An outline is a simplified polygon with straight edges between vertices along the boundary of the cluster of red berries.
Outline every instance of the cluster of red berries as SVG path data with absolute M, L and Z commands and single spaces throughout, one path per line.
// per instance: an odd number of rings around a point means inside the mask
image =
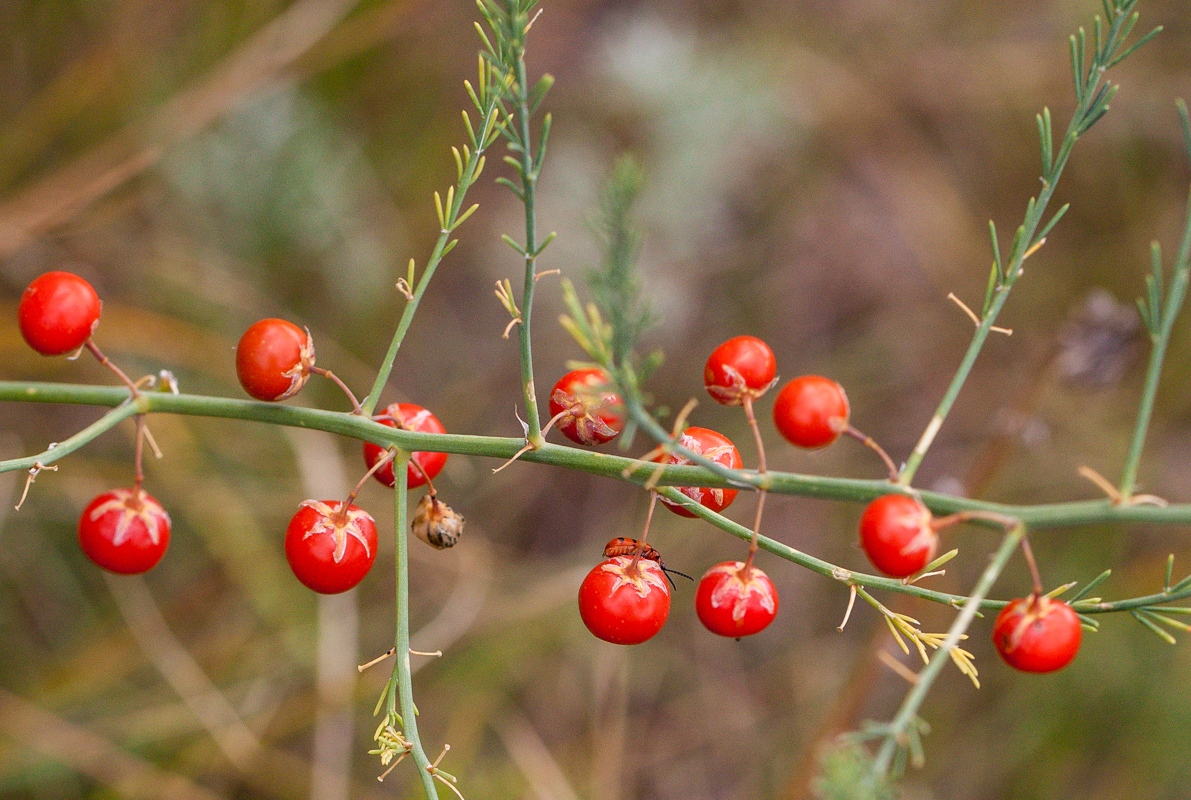
M 584 623 L 596 637 L 617 644 L 640 644 L 660 632 L 669 614 L 671 595 L 663 562 L 655 549 L 634 539 L 613 539 L 604 550 L 605 560 L 592 569 L 579 588 L 579 610 Z M 891 493 L 875 499 L 864 509 L 859 526 L 861 546 L 873 565 L 888 575 L 905 579 L 924 570 L 936 556 L 939 530 L 952 521 L 936 519 L 918 498 L 908 493 Z M 1035 594 L 1009 603 L 995 621 L 993 639 L 999 653 L 1013 667 L 1028 672 L 1049 672 L 1063 667 L 1074 658 L 1081 640 L 1079 616 L 1064 602 Z M 699 581 L 695 602 L 697 617 L 713 633 L 736 638 L 760 632 L 775 618 L 779 603 L 777 591 L 765 573 L 751 564 L 731 560 L 711 567 Z M 772 410 L 776 429 L 789 442 L 804 449 L 822 448 L 848 432 L 878 452 L 897 478 L 891 461 L 873 441 L 851 427 L 848 397 L 837 381 L 809 374 L 789 381 L 778 393 Z M 622 430 L 621 403 L 601 369 L 586 369 L 570 372 L 556 384 L 551 395 L 551 410 L 565 436 L 587 446 L 607 442 Z M 710 395 L 723 405 L 743 406 L 756 432 L 752 404 L 776 383 L 776 359 L 770 346 L 756 337 L 738 336 L 717 347 L 706 362 L 703 381 Z M 683 448 L 733 470 L 743 466 L 739 451 L 727 437 L 707 428 L 687 427 L 676 440 Z M 684 486 L 678 491 L 710 510 L 720 513 L 735 500 L 737 490 Z M 690 460 L 678 453 L 663 450 L 653 459 L 664 464 L 688 464 Z M 682 516 L 695 517 L 686 507 L 661 498 L 666 507 Z
M 641 541 L 615 538 L 605 549 L 605 560 L 589 573 L 578 593 L 581 616 L 594 635 L 616 644 L 636 644 L 651 638 L 663 627 L 671 606 L 667 572 L 656 550 Z M 287 528 L 284 551 L 296 577 L 315 592 L 338 593 L 356 586 L 373 566 L 378 543 L 374 518 L 353 503 L 367 475 L 345 501 L 303 501 Z M 82 551 L 98 566 L 119 574 L 141 574 L 159 563 L 169 543 L 171 521 L 163 507 L 141 487 L 138 446 L 137 479 L 133 487 L 100 493 L 83 511 L 77 530 Z M 57 271 L 42 274 L 25 289 L 18 308 L 19 327 L 25 340 L 37 352 L 51 357 L 88 349 L 136 392 L 138 387 L 108 361 L 92 340 L 103 306 L 92 285 L 78 275 Z M 264 319 L 247 328 L 236 349 L 236 373 L 245 391 L 258 400 L 275 401 L 295 395 L 315 372 L 331 378 L 346 391 L 358 413 L 361 406 L 337 377 L 317 367 L 311 333 L 282 319 Z M 1066 603 L 1036 594 L 1011 602 L 996 619 L 993 638 L 999 652 L 1015 668 L 1036 673 L 1062 668 L 1076 655 L 1082 634 L 1078 616 Z M 907 493 L 892 493 L 872 500 L 859 521 L 861 545 L 873 564 L 888 575 L 907 578 L 923 570 L 935 556 L 941 522 L 917 498 Z M 742 637 L 764 630 L 778 613 L 778 593 L 765 573 L 751 564 L 756 541 L 746 561 L 717 563 L 702 576 L 696 594 L 696 614 L 708 629 L 723 636 Z M 886 455 L 849 424 L 849 405 L 842 386 L 827 378 L 811 375 L 790 380 L 778 393 L 773 410 L 775 427 L 784 438 L 802 448 L 820 448 L 847 432 Z M 552 422 L 567 438 L 584 445 L 606 444 L 624 429 L 623 403 L 603 370 L 591 368 L 570 371 L 554 385 L 549 400 Z M 752 404 L 776 383 L 776 356 L 764 341 L 740 335 L 715 348 L 705 365 L 704 384 L 717 403 L 744 407 L 760 445 Z M 426 542 L 438 548 L 453 546 L 462 529 L 462 518 L 437 499 L 432 482 L 447 461 L 447 454 L 414 452 L 407 465 L 406 487 L 430 486 L 418 508 L 412 530 Z M 707 428 L 687 427 L 676 441 L 683 449 L 735 471 L 743 466 L 740 452 L 726 436 Z M 443 425 L 430 411 L 410 403 L 394 403 L 373 420 L 410 431 L 445 433 Z M 363 455 L 370 474 L 386 486 L 394 487 L 393 452 L 366 442 Z M 719 513 L 736 499 L 735 488 L 680 487 L 686 498 Z M 691 463 L 683 452 L 661 448 L 652 459 L 665 466 Z M 681 516 L 695 516 L 686 506 L 661 497 L 667 508 Z
M 171 526 L 170 517 L 161 505 L 141 487 L 139 479 L 132 489 L 121 488 L 102 493 L 93 499 L 84 510 L 79 520 L 78 537 L 81 548 L 90 560 L 106 570 L 121 574 L 139 574 L 151 569 L 161 560 L 168 546 Z M 23 338 L 37 352 L 48 357 L 76 353 L 86 347 L 106 362 L 91 338 L 100 321 L 102 302 L 92 285 L 83 278 L 68 272 L 54 271 L 38 276 L 25 290 L 18 305 L 18 322 Z
M 378 546 L 375 519 L 353 504 L 359 485 L 346 501 L 304 500 L 288 525 L 285 541 L 286 558 L 299 581 L 319 593 L 338 593 L 356 586 L 373 566 Z M 94 498 L 83 511 L 78 526 L 79 543 L 86 556 L 99 567 L 117 574 L 141 574 L 153 568 L 163 558 L 170 539 L 171 519 L 160 503 L 141 488 L 138 446 L 137 480 L 133 488 L 107 491 Z M 57 271 L 42 274 L 25 289 L 18 308 L 18 325 L 27 343 L 41 355 L 56 356 L 89 349 L 105 364 L 115 369 L 90 339 L 100 320 L 102 304 L 92 284 L 72 273 Z M 236 372 L 242 386 L 254 399 L 280 401 L 299 392 L 313 373 L 335 376 L 316 367 L 313 341 L 310 332 L 282 319 L 264 319 L 247 328 L 236 349 Z M 461 530 L 462 519 L 432 495 L 419 506 L 412 530 L 435 547 L 451 546 Z M 441 433 L 446 431 L 435 415 L 415 404 L 395 403 L 374 419 L 382 424 L 414 431 Z M 443 469 L 447 454 L 415 452 L 411 455 L 406 482 L 410 489 L 428 483 Z M 392 488 L 395 484 L 391 453 L 371 443 L 364 445 L 364 461 L 377 480 Z M 127 382 L 134 393 L 138 385 Z
M 363 444 L 363 458 L 369 472 L 344 501 L 305 499 L 286 528 L 285 555 L 296 578 L 310 589 L 325 594 L 345 592 L 359 584 L 374 565 L 378 546 L 375 518 L 353 503 L 368 475 L 392 489 L 396 484 L 392 452 L 371 443 Z M 257 400 L 274 401 L 293 396 L 305 385 L 312 373 L 322 374 L 339 382 L 332 374 L 315 366 L 315 350 L 310 332 L 282 319 L 270 318 L 253 323 L 242 336 L 236 350 L 236 371 L 243 389 Z M 372 419 L 386 426 L 419 432 L 446 433 L 438 418 L 427 409 L 411 403 L 393 403 Z M 448 458 L 445 453 L 413 452 L 406 473 L 406 488 L 415 488 L 431 482 L 443 468 Z M 454 545 L 454 539 L 426 534 L 439 529 L 421 517 L 453 513 L 430 492 L 429 511 L 419 507 L 412 530 L 437 548 Z M 348 392 L 356 411 L 361 409 L 353 396 Z M 461 528 L 463 518 L 454 515 Z

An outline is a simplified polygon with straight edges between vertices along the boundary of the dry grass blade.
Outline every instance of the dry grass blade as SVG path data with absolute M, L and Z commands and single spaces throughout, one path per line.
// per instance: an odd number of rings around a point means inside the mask
M 233 109 L 247 97 L 276 81 L 295 61 L 329 33 L 356 5 L 356 0 L 299 0 L 234 52 L 201 83 L 176 95 L 145 122 L 135 123 L 106 140 L 88 152 L 0 204 L 0 259 L 7 259 L 41 235 L 57 227 L 91 203 L 156 164 L 165 149 L 197 133 Z
M 111 741 L 55 715 L 17 696 L 0 689 L 0 731 L 12 739 L 66 765 L 108 787 L 120 796 L 136 800 L 223 800 L 221 796 L 180 775 L 163 770 L 124 751 Z

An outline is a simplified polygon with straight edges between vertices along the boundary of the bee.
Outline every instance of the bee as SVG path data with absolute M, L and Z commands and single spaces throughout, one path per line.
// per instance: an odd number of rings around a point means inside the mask
M 621 556 L 633 556 L 640 548 L 640 558 L 656 562 L 665 574 L 672 586 L 676 589 L 671 574 L 680 576 L 693 581 L 693 577 L 679 571 L 666 567 L 657 550 L 651 546 L 638 540 L 626 537 L 616 537 L 606 544 L 604 550 L 604 558 L 611 558 Z

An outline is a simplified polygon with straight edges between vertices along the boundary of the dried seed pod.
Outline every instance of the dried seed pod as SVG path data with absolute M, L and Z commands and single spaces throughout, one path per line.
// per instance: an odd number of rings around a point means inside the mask
M 439 501 L 434 495 L 427 494 L 418 503 L 411 526 L 412 532 L 422 541 L 437 549 L 444 549 L 454 546 L 463 532 L 464 518 L 443 502 Z

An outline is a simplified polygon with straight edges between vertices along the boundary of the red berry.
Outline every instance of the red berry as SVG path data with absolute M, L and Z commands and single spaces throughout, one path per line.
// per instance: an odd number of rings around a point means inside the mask
M 410 403 L 395 403 L 386 407 L 383 416 L 394 418 L 378 420 L 381 424 L 409 431 L 442 434 L 447 432 L 435 414 L 418 405 Z M 427 483 L 423 471 L 432 480 L 440 473 L 449 457 L 446 453 L 414 451 L 411 455 L 411 463 L 407 467 L 407 488 L 415 488 Z M 364 447 L 364 460 L 370 470 L 387 450 L 374 444 L 365 442 Z M 376 479 L 391 489 L 396 485 L 391 461 L 373 474 Z M 421 472 L 413 465 L 414 461 L 421 467 Z M 401 420 L 400 426 L 393 420 Z
M 128 575 L 144 573 L 154 567 L 162 558 L 168 546 L 171 526 L 170 516 L 155 499 L 143 491 L 120 488 L 96 496 L 82 513 L 79 521 L 78 536 L 81 549 L 93 563 L 110 572 Z
M 917 573 L 934 558 L 938 542 L 937 534 L 932 526 L 932 514 L 920 501 L 908 495 L 890 494 L 878 498 L 867 506 L 860 520 L 861 544 L 873 565 L 890 576 L 906 577 Z
M 743 464 L 739 451 L 728 438 L 713 430 L 693 426 L 686 429 L 680 437 L 679 444 L 690 450 L 730 469 L 740 469 Z M 732 503 L 738 491 L 734 489 L 695 487 L 680 487 L 679 491 L 712 511 L 720 512 Z M 693 463 L 677 453 L 663 453 L 656 457 L 655 461 L 669 465 L 683 465 Z M 693 512 L 664 498 L 660 500 L 672 511 L 684 517 L 696 517 Z
M 98 325 L 102 303 L 90 283 L 77 275 L 62 271 L 51 271 L 33 280 L 24 291 L 18 307 L 18 322 L 23 337 L 34 350 L 43 355 L 52 356 L 73 352 L 82 347 Z
M 346 591 L 357 585 L 370 570 L 375 560 L 377 548 L 377 532 L 374 520 L 366 511 L 350 504 L 344 512 L 342 501 L 325 501 L 305 500 L 288 525 L 285 541 L 286 558 L 295 576 L 311 590 L 324 594 L 334 594 Z
M 259 400 L 274 401 L 290 397 L 298 392 L 308 380 L 315 361 L 314 345 L 308 330 L 304 330 L 286 320 L 271 318 L 255 322 L 243 333 L 236 350 L 236 370 L 241 385 L 249 395 Z
M 783 437 L 796 446 L 813 449 L 823 447 L 832 443 L 847 429 L 849 422 L 849 404 L 843 388 L 836 382 L 821 376 L 807 375 L 792 380 L 781 389 L 775 401 L 774 412 L 775 425 Z
M 1071 662 L 1077 654 L 1082 638 L 1081 624 L 1078 615 L 1070 606 L 1060 600 L 1043 597 L 1033 596 L 1013 600 L 1000 613 L 994 623 L 992 638 L 997 650 L 1005 662 L 1014 668 L 1025 672 L 1044 673 L 1061 669 Z
M 756 399 L 766 392 L 776 379 L 776 358 L 770 347 L 761 339 L 750 336 L 737 336 L 718 346 L 710 355 L 706 363 L 704 373 L 704 384 L 711 396 L 719 403 L 730 406 L 741 405 L 745 397 Z
M 742 577 L 744 562 L 726 561 L 712 567 L 702 577 L 698 586 L 695 602 L 696 611 L 700 620 L 708 630 L 722 636 L 739 638 L 760 632 L 772 622 L 778 612 L 779 600 L 776 588 L 765 573 L 755 567 L 751 568 L 747 577 Z
M 610 388 L 608 375 L 600 368 L 587 368 L 569 371 L 554 386 L 550 394 L 549 407 L 551 418 L 562 414 L 556 423 L 557 428 L 568 438 L 577 443 L 590 446 L 605 443 L 616 437 L 623 429 L 622 398 Z
M 579 611 L 585 625 L 597 638 L 616 644 L 640 644 L 658 633 L 666 622 L 670 608 L 670 591 L 662 569 L 657 562 L 640 559 L 634 567 L 632 557 L 615 557 L 602 562 L 590 571 L 581 585 L 578 597 Z

